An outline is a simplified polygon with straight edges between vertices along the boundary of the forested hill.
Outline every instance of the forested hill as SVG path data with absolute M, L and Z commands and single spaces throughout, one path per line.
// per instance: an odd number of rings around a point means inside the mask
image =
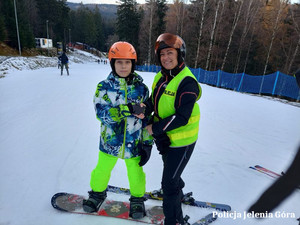
M 93 10 L 97 5 L 99 9 L 102 16 L 108 19 L 114 19 L 118 16 L 116 16 L 117 10 L 117 5 L 113 4 L 84 4 L 84 6 L 91 10 Z M 81 3 L 78 3 L 66 2 L 68 7 L 72 10 L 76 10 L 80 7 Z

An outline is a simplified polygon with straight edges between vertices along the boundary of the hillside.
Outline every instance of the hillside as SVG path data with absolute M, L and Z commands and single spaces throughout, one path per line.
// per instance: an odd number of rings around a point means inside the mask
M 84 6 L 92 10 L 93 10 L 97 5 L 99 9 L 102 17 L 108 19 L 115 19 L 116 17 L 117 9 L 117 5 L 113 4 L 84 4 Z M 76 10 L 80 7 L 80 3 L 77 3 L 67 2 L 68 7 L 72 10 Z

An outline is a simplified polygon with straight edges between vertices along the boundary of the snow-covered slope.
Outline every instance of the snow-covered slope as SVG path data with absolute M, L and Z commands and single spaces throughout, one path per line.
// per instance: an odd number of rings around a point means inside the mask
M 24 70 L 33 70 L 41 68 L 52 67 L 57 67 L 58 60 L 57 57 L 36 56 L 34 57 L 16 57 L 4 56 L 0 56 L 0 77 L 2 76 L 13 71 Z M 67 53 L 69 60 L 69 64 L 72 65 L 73 63 L 77 63 L 81 64 L 89 62 L 95 62 L 100 58 L 96 56 L 87 52 L 76 49 L 72 50 L 74 51 L 70 51 Z
M 10 70 L 0 81 L 0 174 L 1 178 L 0 193 L 0 225 L 63 225 L 136 224 L 131 222 L 108 218 L 68 214 L 59 212 L 52 208 L 50 201 L 53 194 L 62 191 L 84 194 L 90 189 L 89 185 L 90 173 L 96 164 L 98 155 L 99 123 L 95 116 L 92 99 L 98 82 L 106 78 L 110 70 L 109 65 L 97 64 L 94 59 L 82 64 L 70 63 L 70 76 L 61 76 L 55 64 L 51 67 L 32 70 L 26 67 L 22 71 Z M 196 199 L 230 204 L 233 212 L 228 215 L 220 214 L 214 225 L 254 224 L 271 225 L 297 225 L 296 218 L 271 218 L 260 221 L 250 218 L 222 218 L 241 214 L 243 217 L 245 211 L 274 180 L 247 167 L 259 164 L 278 172 L 285 171 L 293 158 L 296 148 L 300 141 L 300 108 L 267 99 L 212 87 L 202 84 L 203 95 L 199 102 L 201 113 L 199 139 L 191 159 L 183 174 L 183 178 L 186 182 L 185 191 L 193 191 Z M 154 146 L 152 157 L 144 168 L 147 176 L 147 190 L 152 190 L 160 187 L 162 164 L 160 156 Z M 292 212 L 296 217 L 300 217 L 300 191 L 296 192 L 280 205 L 275 212 L 282 216 Z M 110 184 L 120 186 L 129 187 L 124 161 L 119 160 L 112 174 Z M 184 206 L 184 211 L 191 216 L 190 223 L 195 221 L 213 210 Z M 154 73 L 140 73 L 150 88 L 152 83 Z M 128 196 L 109 194 L 110 198 L 128 200 Z M 161 203 L 156 201 L 146 201 L 149 205 Z

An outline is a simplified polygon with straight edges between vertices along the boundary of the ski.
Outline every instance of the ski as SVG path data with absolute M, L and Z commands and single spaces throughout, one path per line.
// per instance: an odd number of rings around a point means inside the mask
M 254 167 L 250 166 L 249 168 L 255 170 L 271 177 L 275 179 L 280 177 L 286 174 L 284 172 L 281 172 L 281 174 L 279 174 L 275 172 L 265 168 L 259 165 L 255 165 Z M 296 187 L 299 189 L 300 189 L 300 186 Z
M 197 221 L 196 222 L 191 224 L 192 225 L 209 225 L 207 224 L 211 223 L 217 219 L 217 215 L 215 215 L 212 213 L 209 214 L 201 219 Z
M 258 165 L 256 165 L 255 168 L 257 168 L 257 169 L 265 172 L 266 173 L 271 174 L 276 177 L 280 177 L 281 175 L 270 170 Z
M 262 173 L 273 178 L 278 178 L 278 176 L 276 176 L 267 172 L 264 171 L 258 168 L 250 166 L 249 168 Z
M 192 192 L 191 192 L 184 194 L 182 201 L 183 204 L 197 207 L 206 208 L 210 208 L 221 211 L 230 211 L 231 209 L 231 207 L 230 206 L 225 204 L 215 203 L 200 201 L 195 200 L 192 196 Z M 118 187 L 110 185 L 108 185 L 107 190 L 107 191 L 120 194 L 130 195 L 130 190 L 127 188 Z M 148 199 L 157 200 L 163 200 L 161 191 L 159 190 L 155 190 L 157 191 L 150 192 L 146 192 L 144 197 Z

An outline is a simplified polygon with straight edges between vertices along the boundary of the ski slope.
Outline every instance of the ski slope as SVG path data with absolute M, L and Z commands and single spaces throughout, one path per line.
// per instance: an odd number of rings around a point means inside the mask
M 106 78 L 110 71 L 110 66 L 89 61 L 83 64 L 70 63 L 70 76 L 60 76 L 60 71 L 55 67 L 51 67 L 34 70 L 26 69 L 21 71 L 11 70 L 4 78 L 0 79 L 0 195 L 0 225 L 73 225 L 138 224 L 134 222 L 102 217 L 78 215 L 60 212 L 52 208 L 50 201 L 53 194 L 64 191 L 86 195 L 89 188 L 90 173 L 97 163 L 100 123 L 95 116 L 92 99 L 98 82 Z M 244 218 L 244 213 L 266 188 L 274 182 L 272 178 L 247 168 L 259 164 L 279 173 L 288 167 L 296 152 L 296 148 L 300 142 L 300 107 L 265 98 L 216 88 L 202 84 L 203 96 L 199 101 L 201 112 L 199 139 L 190 161 L 183 174 L 186 185 L 184 192 L 193 191 L 194 197 L 199 200 L 230 204 L 233 211 L 229 214 L 219 214 L 219 219 L 212 224 L 219 225 L 251 225 L 255 224 L 266 225 L 294 225 L 298 224 L 295 218 L 283 218 L 292 214 L 300 218 L 300 192 L 296 191 L 274 211 L 274 218 L 259 220 L 249 217 Z M 159 188 L 162 170 L 162 161 L 154 146 L 151 159 L 145 167 L 148 191 Z M 113 171 L 110 184 L 118 186 L 128 187 L 125 163 L 120 159 Z M 184 206 L 184 212 L 190 216 L 191 224 L 213 210 Z M 154 73 L 139 72 L 150 88 L 154 77 Z M 128 200 L 128 196 L 109 193 L 108 197 L 113 199 Z M 161 202 L 148 200 L 147 205 L 161 204 Z M 243 218 L 231 218 L 235 216 Z

